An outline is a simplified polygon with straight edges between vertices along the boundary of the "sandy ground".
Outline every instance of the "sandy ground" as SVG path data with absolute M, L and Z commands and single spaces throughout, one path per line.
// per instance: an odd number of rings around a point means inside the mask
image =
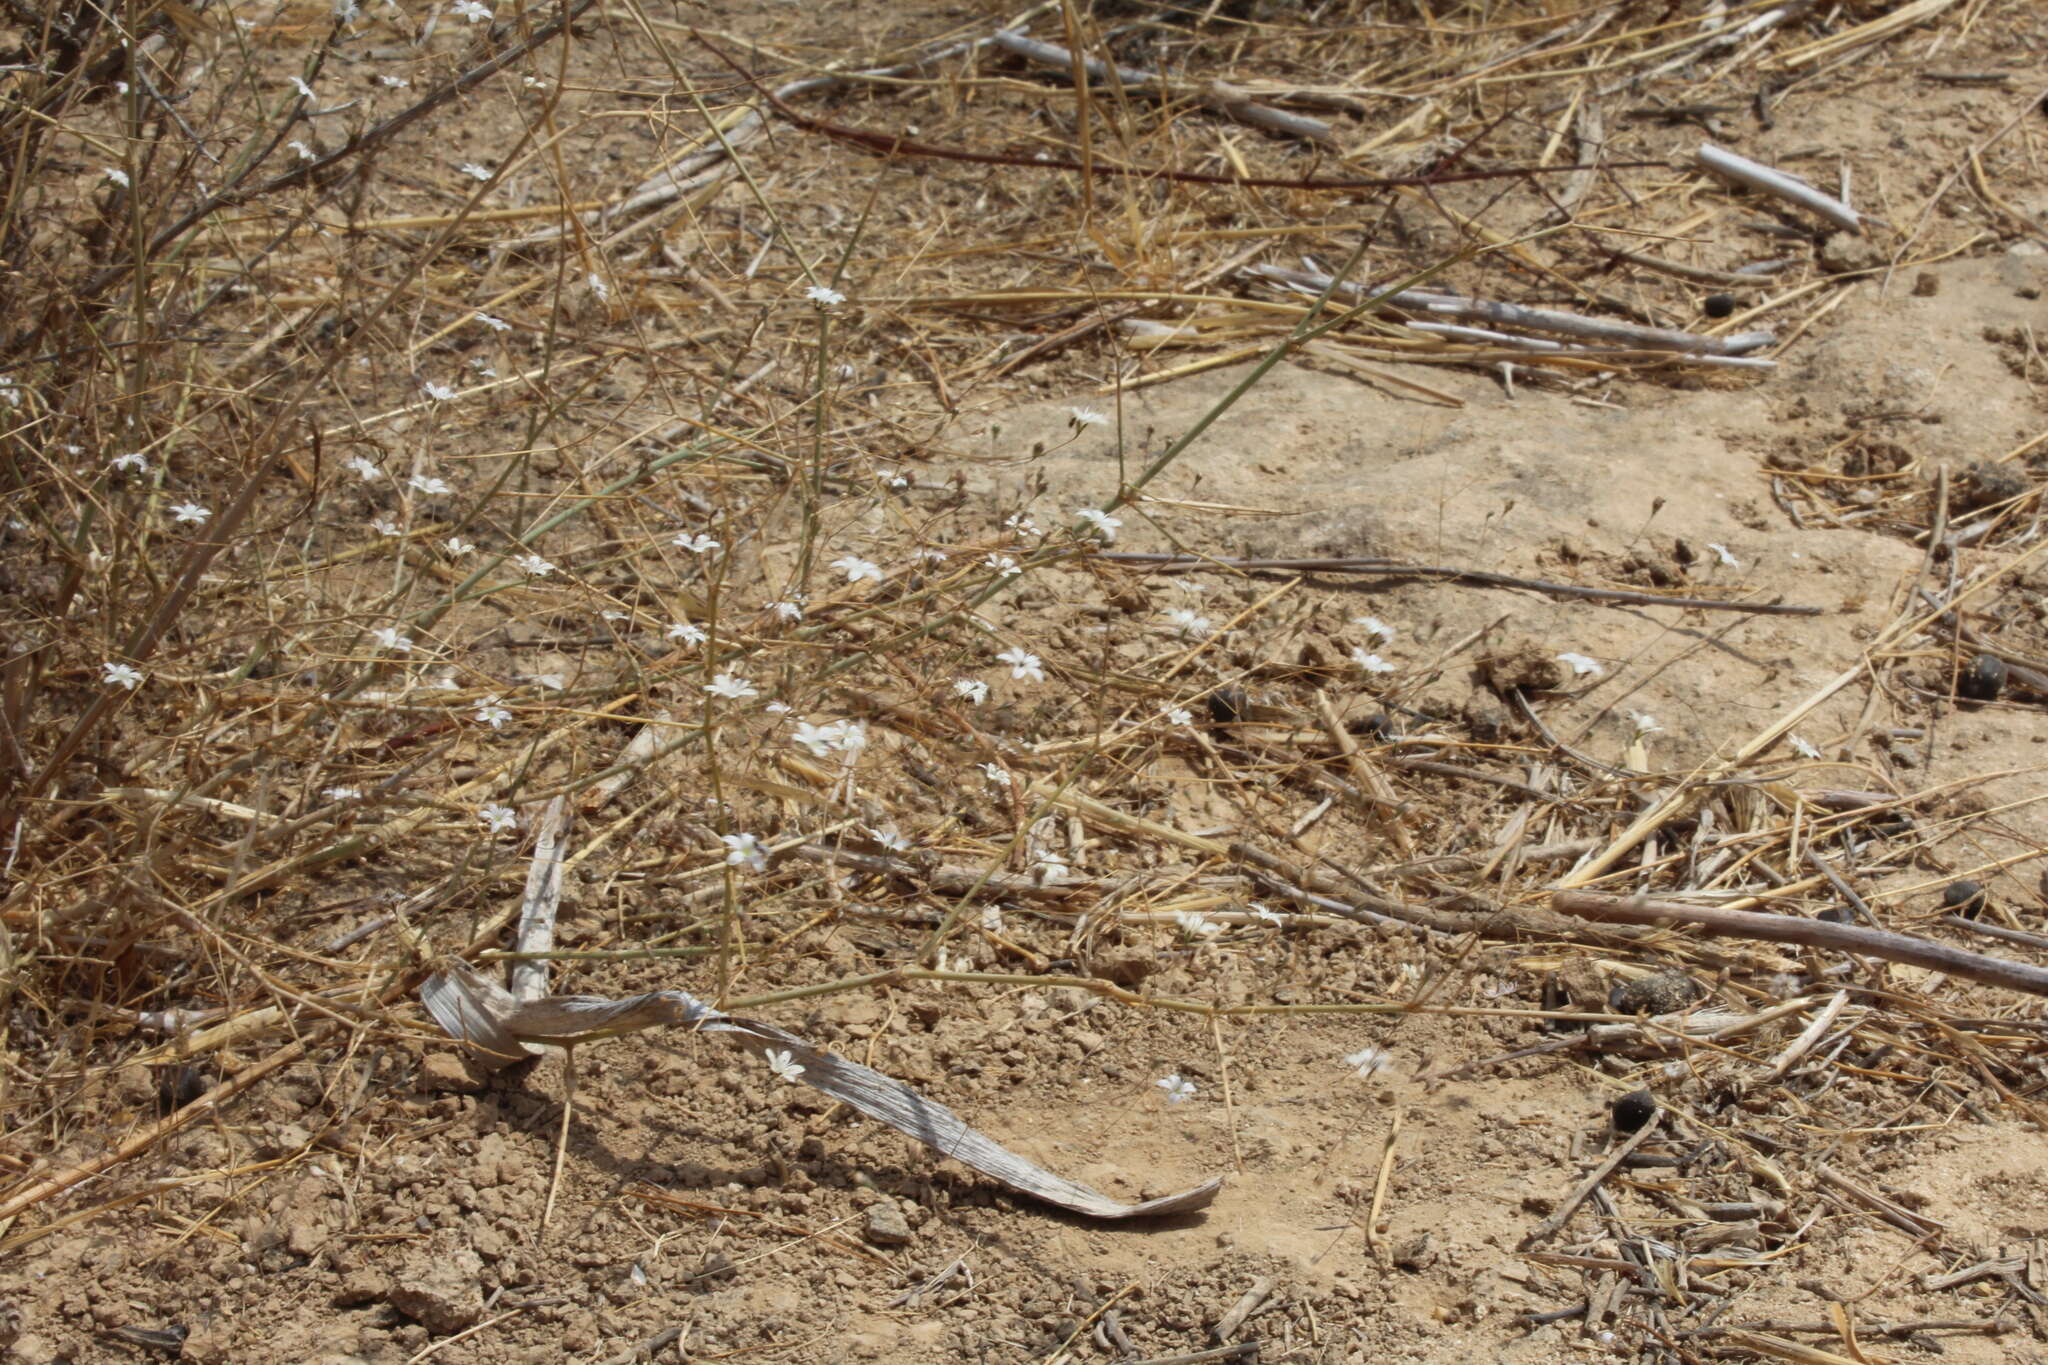
M 1032 1159 L 1123 1199 L 1226 1178 L 1208 1211 L 1161 1223 L 1104 1226 L 1034 1205 L 801 1087 L 774 1085 L 708 1038 L 625 1039 L 585 1049 L 558 1208 L 540 1231 L 564 1088 L 559 1059 L 487 1077 L 423 1036 L 381 1036 L 278 1077 L 58 1209 L 143 1194 L 0 1263 L 0 1292 L 20 1320 L 10 1359 L 376 1362 L 1169 1360 L 1250 1339 L 1268 1363 L 1765 1359 L 2023 1362 L 2047 1357 L 2048 1150 L 2029 1107 L 1906 1042 L 1847 1071 L 1744 1092 L 1713 1052 L 1557 1052 L 1491 1061 L 1559 1037 L 1512 1014 L 1198 1017 L 1124 1008 L 1070 987 L 909 985 L 772 1006 L 763 1016 L 918 1086 Z M 1590 389 L 1447 367 L 1422 374 L 1440 398 L 1308 362 L 1282 364 L 1129 510 L 1117 547 L 1251 557 L 1381 557 L 1531 578 L 1812 604 L 1811 618 L 1619 606 L 1500 588 L 1292 573 L 1147 577 L 1112 598 L 1087 571 L 1053 573 L 987 607 L 996 628 L 1108 671 L 1161 657 L 1171 610 L 1198 612 L 1221 633 L 1187 673 L 1188 693 L 1236 679 L 1254 702 L 1299 705 L 1320 686 L 1353 718 L 1390 699 L 1341 660 L 1370 647 L 1400 668 L 1404 724 L 1477 736 L 1492 702 L 1473 661 L 1524 644 L 1597 664 L 1542 704 L 1551 734 L 1595 762 L 1673 775 L 1730 752 L 1863 657 L 1926 556 L 1901 517 L 1801 499 L 1798 470 L 1910 477 L 1922 510 L 1936 473 L 1996 461 L 2048 427 L 2048 371 L 2039 349 L 2048 258 L 2039 236 L 2001 239 L 1895 278 L 1878 269 L 1811 325 L 1771 373 L 1631 379 Z M 1905 793 L 1975 778 L 1967 814 L 2016 803 L 1865 886 L 1897 928 L 1928 921 L 1948 875 L 2048 845 L 2038 794 L 2048 715 L 2026 698 L 1958 708 L 1943 641 L 1914 634 L 1873 724 L 1864 686 L 1834 695 L 1763 761 L 1766 782 Z M 906 467 L 935 540 L 967 542 L 1022 511 L 1050 521 L 1118 486 L 1117 424 L 1133 462 L 1185 429 L 1246 373 L 1240 366 L 1104 397 L 1079 359 L 972 399 Z M 1601 989 L 1659 952 L 1591 959 L 1556 942 L 1439 946 L 1387 929 L 1243 930 L 1204 943 L 1163 924 L 1120 931 L 1150 993 L 1228 1003 L 1404 1000 L 1527 1011 L 1558 972 Z M 1934 91 L 1889 67 L 1817 84 L 1780 140 L 1827 141 L 1880 196 L 1916 202 L 1941 148 L 1990 130 L 2011 92 Z M 1126 777 L 1149 819 L 1191 833 L 1288 825 L 1314 804 L 1295 790 L 1254 811 L 1199 751 L 1176 749 Z M 1658 1092 L 1667 1126 L 1611 1184 L 1611 1214 L 1588 1209 L 1535 1256 L 1517 1247 L 1612 1143 L 1609 1106 L 1644 1084 Z M 46 1155 L 77 1160 L 158 1114 L 165 1069 L 126 1068 L 81 1081 Z M 754 990 L 785 989 L 872 969 L 915 948 L 919 924 L 855 907 Z M 1521 798 L 1475 784 L 1433 789 L 1410 834 L 1429 855 L 1488 854 Z M 970 941 L 956 965 L 1014 972 L 1069 956 L 1071 921 L 1018 903 L 1002 911 L 1010 941 Z M 566 895 L 564 945 L 598 941 L 625 914 L 669 911 L 665 896 L 591 866 Z M 1729 1006 L 1836 982 L 1816 956 L 1757 949 L 1749 976 L 1686 963 Z M 2023 563 L 1980 605 L 2017 639 L 2042 636 L 2048 574 Z M 577 970 L 577 990 L 704 989 L 703 968 L 634 963 Z M 1019 734 L 1125 702 L 1019 691 L 987 724 Z M 1950 1008 L 2039 1018 L 2033 1005 L 1874 965 L 1859 979 L 1930 992 Z M 1687 1249 L 1690 1281 L 1645 1294 L 1621 1251 L 1630 1236 Z M 2036 864 L 1980 874 L 2018 926 L 2042 926 Z M 1937 1231 L 1916 1239 L 1823 1182 L 1821 1169 L 1845 1170 Z M 1297 848 L 1343 860 L 1371 855 L 1360 824 L 1307 825 Z M 1077 872 L 1172 869 L 1093 835 L 1078 844 Z M 893 809 L 987 807 L 990 798 L 888 780 Z M 2010 541 L 1936 565 L 1931 583 L 2005 567 L 2026 548 Z M 1761 1202 L 1778 1211 L 1723 1237 L 1701 1206 Z M 205 1059 L 206 1084 L 262 1056 L 259 1042 Z M 353 867 L 310 901 L 383 885 L 378 868 Z M 1992 1277 L 1929 1287 L 1975 1258 L 2015 1262 Z M 1531 845 L 1581 832 L 1555 812 L 1526 829 Z M 540 671 L 560 657 L 511 639 L 510 665 Z M 2048 179 L 2007 187 L 2039 225 Z M 922 751 L 877 727 L 875 763 Z M 1115 415 L 1112 425 L 1070 430 L 1073 404 Z M 1781 1028 L 1744 1046 L 1766 1060 L 1798 1032 Z M 1994 63 L 2002 54 L 1965 45 L 1944 64 Z M 1171 1074 L 1196 1087 L 1178 1104 L 1158 1084 Z M 1592 1319 L 1530 1320 L 1592 1302 Z M 2014 1069 L 2041 1090 L 2038 1050 Z M 1511 717 L 1499 745 L 1533 742 Z M 1524 869 L 1520 893 L 1561 869 Z M 2048 449 L 2015 465 L 2031 483 Z M 1371 1075 L 1346 1058 L 1383 1050 Z

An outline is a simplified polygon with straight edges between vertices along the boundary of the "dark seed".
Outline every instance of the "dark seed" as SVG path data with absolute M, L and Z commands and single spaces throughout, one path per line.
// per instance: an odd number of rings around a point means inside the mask
M 1969 919 L 1976 919 L 1988 903 L 1984 888 L 1970 880 L 1959 880 L 1947 885 L 1942 894 L 1942 905 L 1951 913 Z
M 1234 723 L 1242 720 L 1250 702 L 1243 690 L 1234 686 L 1224 686 L 1210 693 L 1206 699 L 1206 706 L 1213 722 L 1220 725 Z
M 1989 654 L 1979 654 L 1959 676 L 1957 682 L 1957 694 L 1963 698 L 1983 702 L 1996 700 L 2005 686 L 2008 675 L 2008 667 L 2002 659 Z
M 1729 317 L 1735 310 L 1737 301 L 1733 295 L 1722 293 L 1707 296 L 1704 302 L 1704 311 L 1708 317 L 1717 319 Z
M 1638 1089 L 1619 1098 L 1612 1107 L 1611 1116 L 1614 1129 L 1618 1133 L 1633 1133 L 1641 1129 L 1655 1117 L 1658 1107 L 1655 1097 L 1649 1089 Z
M 1816 919 L 1827 922 L 1842 924 L 1850 924 L 1854 922 L 1854 914 L 1850 907 L 1842 905 L 1829 908 L 1818 913 Z
M 160 1112 L 167 1114 L 191 1104 L 208 1092 L 209 1086 L 206 1076 L 194 1066 L 186 1065 L 158 1072 L 158 1096 Z

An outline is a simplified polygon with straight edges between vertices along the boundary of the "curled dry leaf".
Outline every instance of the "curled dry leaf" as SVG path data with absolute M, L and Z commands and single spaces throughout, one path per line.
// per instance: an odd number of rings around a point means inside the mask
M 575 1045 L 657 1026 L 678 1025 L 725 1037 L 763 1061 L 769 1051 L 784 1052 L 802 1069 L 800 1081 L 1031 1197 L 1094 1219 L 1117 1220 L 1178 1214 L 1207 1207 L 1223 1185 L 1220 1177 L 1179 1193 L 1135 1204 L 1124 1204 L 1036 1165 L 980 1133 L 947 1107 L 923 1097 L 908 1085 L 810 1044 L 775 1026 L 724 1014 L 679 991 L 661 991 L 631 997 L 547 996 L 524 1002 L 465 963 L 455 962 L 421 986 L 421 998 L 444 1031 L 477 1049 L 486 1065 L 503 1066 L 526 1055 L 529 1045 Z

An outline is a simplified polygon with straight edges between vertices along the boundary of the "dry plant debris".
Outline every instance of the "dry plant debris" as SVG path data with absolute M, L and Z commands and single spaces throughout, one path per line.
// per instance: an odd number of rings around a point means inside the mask
M 2047 15 L 2021 0 L 1039 4 L 1023 11 L 503 0 L 20 4 L 0 14 L 0 412 L 7 416 L 0 568 L 0 996 L 0 1344 L 21 1360 L 902 1360 L 2025 1360 L 2048 1343 L 2048 1022 L 2040 742 L 2048 742 L 2048 368 L 2036 320 L 2048 259 Z M 656 1022 L 730 1037 L 743 1061 L 645 1036 Z M 1116 1224 L 1064 1222 L 1016 1190 Z

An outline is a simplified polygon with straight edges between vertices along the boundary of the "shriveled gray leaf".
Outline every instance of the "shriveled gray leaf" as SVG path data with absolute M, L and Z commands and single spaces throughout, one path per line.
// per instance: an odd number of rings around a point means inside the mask
M 802 1071 L 798 1080 L 1020 1192 L 1088 1217 L 1111 1220 L 1169 1215 L 1207 1207 L 1223 1185 L 1220 1177 L 1180 1193 L 1132 1205 L 1120 1203 L 1088 1187 L 1059 1176 L 1018 1155 L 979 1132 L 946 1106 L 924 1098 L 908 1085 L 823 1049 L 773 1025 L 722 1014 L 680 991 L 663 991 L 619 999 L 591 996 L 549 996 L 524 1002 L 459 961 L 425 983 L 420 993 L 430 1013 L 450 1035 L 475 1047 L 487 1064 L 504 1065 L 524 1055 L 526 1043 L 568 1046 L 660 1025 L 680 1025 L 722 1035 L 759 1058 L 784 1051 Z

